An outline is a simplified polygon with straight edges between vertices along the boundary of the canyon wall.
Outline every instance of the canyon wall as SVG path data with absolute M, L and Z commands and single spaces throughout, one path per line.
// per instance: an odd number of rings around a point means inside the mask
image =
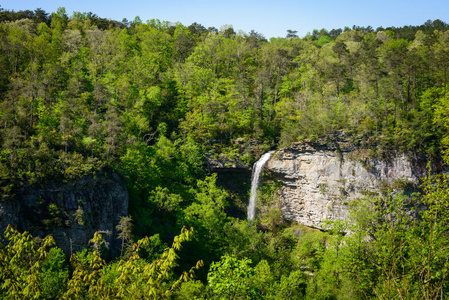
M 121 216 L 128 216 L 128 191 L 116 174 L 103 173 L 95 176 L 88 176 L 72 182 L 62 183 L 52 183 L 33 185 L 18 189 L 13 197 L 0 200 L 0 229 L 3 233 L 9 223 L 21 232 L 28 231 L 34 236 L 42 238 L 49 234 L 53 235 L 57 245 L 68 255 L 87 247 L 95 232 L 100 231 L 108 245 L 108 256 L 113 257 L 119 253 L 120 242 L 117 238 L 116 228 Z
M 285 220 L 294 221 L 311 227 L 322 228 L 321 222 L 325 219 L 334 220 L 348 218 L 348 203 L 359 198 L 378 195 L 381 191 L 390 188 L 403 189 L 413 191 L 419 186 L 420 178 L 426 174 L 426 161 L 421 158 L 408 156 L 402 153 L 390 151 L 377 152 L 373 150 L 355 149 L 351 147 L 349 143 L 330 143 L 306 141 L 294 143 L 289 147 L 276 151 L 266 165 L 266 169 L 274 175 L 282 184 L 280 191 L 280 196 L 282 200 L 281 209 Z

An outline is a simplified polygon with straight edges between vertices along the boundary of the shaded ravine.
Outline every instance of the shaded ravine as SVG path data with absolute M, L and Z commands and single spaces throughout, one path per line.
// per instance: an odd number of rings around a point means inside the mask
M 247 219 L 250 221 L 254 219 L 256 214 L 256 208 L 257 192 L 259 184 L 260 179 L 260 175 L 264 166 L 266 162 L 270 159 L 271 155 L 274 151 L 270 151 L 262 155 L 258 161 L 254 164 L 253 169 L 252 175 L 251 186 L 250 198 L 248 207 L 247 212 Z

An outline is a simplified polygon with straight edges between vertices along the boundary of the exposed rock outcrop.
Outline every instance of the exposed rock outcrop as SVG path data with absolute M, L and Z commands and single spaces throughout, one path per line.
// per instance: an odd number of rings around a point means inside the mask
M 249 192 L 251 185 L 251 168 L 247 167 L 242 164 L 232 164 L 222 161 L 209 159 L 206 168 L 210 173 L 217 173 L 217 179 L 216 184 L 228 192 L 228 199 L 229 206 L 226 207 L 226 212 L 231 216 L 243 219 L 246 218 L 247 211 L 246 211 Z
M 383 188 L 395 186 L 413 188 L 418 186 L 422 176 L 426 175 L 426 161 L 422 159 L 409 157 L 402 153 L 392 151 L 379 153 L 372 150 L 357 150 L 347 147 L 349 143 L 330 143 L 306 141 L 294 143 L 289 147 L 276 151 L 268 162 L 266 167 L 282 184 L 280 195 L 282 199 L 281 209 L 285 220 L 296 221 L 310 227 L 321 228 L 321 223 L 324 219 L 335 220 L 348 218 L 348 202 L 369 195 L 377 195 Z
M 122 216 L 128 216 L 128 191 L 116 174 L 102 174 L 95 176 L 88 176 L 72 182 L 64 183 L 53 183 L 29 186 L 18 190 L 14 198 L 0 200 L 0 229 L 3 233 L 9 223 L 20 231 L 29 231 L 33 236 L 42 238 L 49 234 L 53 235 L 57 245 L 68 255 L 87 247 L 95 232 L 101 232 L 105 240 L 109 245 L 109 257 L 117 255 L 121 244 L 117 238 L 116 226 Z

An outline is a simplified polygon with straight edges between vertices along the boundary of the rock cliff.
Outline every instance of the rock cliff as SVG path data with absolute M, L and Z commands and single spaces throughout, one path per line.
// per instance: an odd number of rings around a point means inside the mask
M 104 173 L 96 176 L 88 176 L 72 182 L 64 183 L 51 183 L 31 186 L 19 189 L 13 198 L 0 200 L 0 229 L 3 233 L 9 223 L 20 231 L 29 231 L 33 236 L 42 238 L 49 234 L 53 235 L 58 246 L 68 255 L 80 250 L 89 246 L 89 241 L 97 230 L 101 232 L 109 247 L 108 255 L 112 257 L 116 255 L 120 246 L 115 227 L 118 223 L 121 216 L 128 216 L 128 192 L 117 175 Z
M 242 219 L 246 218 L 247 210 L 247 202 L 251 185 L 251 175 L 252 173 L 251 168 L 238 163 L 208 159 L 207 161 L 206 170 L 210 173 L 217 173 L 217 178 L 216 185 L 227 191 L 229 195 L 227 199 L 230 205 L 226 207 L 226 212 L 231 216 Z
M 393 187 L 415 189 L 419 184 L 420 178 L 426 174 L 426 161 L 422 159 L 409 157 L 402 153 L 394 152 L 378 152 L 371 150 L 352 149 L 348 143 L 335 143 L 329 144 L 309 141 L 293 143 L 290 147 L 276 151 L 266 165 L 266 169 L 272 173 L 282 184 L 280 195 L 282 200 L 281 209 L 285 220 L 296 221 L 310 227 L 321 228 L 321 222 L 325 219 L 334 220 L 348 218 L 348 203 L 352 200 L 366 196 L 379 194 L 382 189 Z

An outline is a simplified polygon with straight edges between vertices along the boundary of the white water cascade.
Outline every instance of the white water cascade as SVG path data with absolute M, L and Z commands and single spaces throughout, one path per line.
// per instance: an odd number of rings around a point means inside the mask
M 250 198 L 248 207 L 247 212 L 247 219 L 250 221 L 254 219 L 255 218 L 256 210 L 256 205 L 257 191 L 259 183 L 260 175 L 264 165 L 269 159 L 274 151 L 270 151 L 262 155 L 258 161 L 254 164 L 253 169 L 252 175 L 251 186 Z

